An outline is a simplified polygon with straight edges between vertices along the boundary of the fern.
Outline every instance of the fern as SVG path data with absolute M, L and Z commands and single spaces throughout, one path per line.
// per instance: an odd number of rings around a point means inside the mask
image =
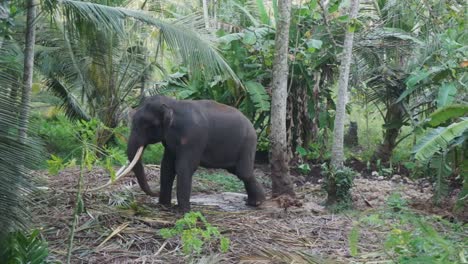
M 452 124 L 447 127 L 439 127 L 433 130 L 426 134 L 414 148 L 413 153 L 415 153 L 415 158 L 421 161 L 426 162 L 432 158 L 435 153 L 442 149 L 447 149 L 450 144 L 457 138 L 463 135 L 468 129 L 468 118 L 462 118 L 462 122 L 457 122 Z
M 252 101 L 255 106 L 256 110 L 259 112 L 266 112 L 270 111 L 270 98 L 268 94 L 266 93 L 265 89 L 260 83 L 251 81 L 245 82 L 245 86 L 247 90 L 249 95 L 249 99 Z

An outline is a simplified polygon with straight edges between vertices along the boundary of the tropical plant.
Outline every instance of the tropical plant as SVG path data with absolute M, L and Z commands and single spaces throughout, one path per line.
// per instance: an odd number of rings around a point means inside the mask
M 451 167 L 448 157 L 448 152 L 453 152 L 457 155 L 457 148 L 466 149 L 466 145 L 468 136 L 468 118 L 465 117 L 468 113 L 468 107 L 464 105 L 451 105 L 441 108 L 431 114 L 427 120 L 422 125 L 429 127 L 413 150 L 414 157 L 425 164 L 428 164 L 436 170 L 435 179 L 436 186 L 435 201 L 438 202 L 442 196 L 447 190 L 447 177 L 454 173 L 463 173 L 458 169 L 463 164 L 457 164 L 458 160 L 453 161 Z M 464 175 L 461 181 L 466 181 L 468 176 Z M 459 199 L 467 199 L 461 195 Z M 457 168 L 455 171 L 451 168 Z M 467 192 L 464 189 L 462 193 Z M 462 188 L 466 188 L 465 184 Z
M 48 258 L 49 252 L 47 243 L 42 239 L 40 235 L 40 231 L 36 229 L 32 231 L 28 234 L 26 234 L 21 231 L 16 231 L 9 234 L 8 239 L 8 244 L 4 247 L 5 251 L 5 256 L 0 256 L 0 260 L 1 259 L 6 261 L 1 263 L 12 264 L 23 263 L 38 264 L 42 264 L 47 263 L 46 259 Z
M 217 227 L 212 226 L 200 212 L 189 212 L 176 222 L 173 228 L 162 228 L 159 233 L 166 239 L 177 236 L 181 236 L 183 251 L 186 255 L 200 254 L 203 248 L 205 243 L 212 243 L 215 241 L 219 240 L 220 251 L 225 253 L 229 250 L 230 240 L 222 235 L 221 234 Z
M 202 23 L 192 16 L 175 19 L 171 22 L 166 22 L 147 12 L 115 6 L 121 4 L 121 1 L 111 1 L 107 5 L 69 0 L 57 2 L 51 0 L 44 2 L 44 8 L 54 19 L 52 24 L 47 26 L 49 35 L 43 35 L 41 42 L 46 48 L 41 49 L 39 55 L 42 74 L 47 78 L 46 86 L 63 100 L 62 106 L 70 118 L 78 118 L 88 120 L 92 117 L 97 117 L 111 130 L 119 124 L 119 115 L 124 109 L 135 104 L 145 96 L 145 89 L 149 84 L 150 78 L 158 68 L 160 74 L 164 74 L 164 65 L 169 59 L 176 58 L 177 63 L 186 65 L 190 77 L 199 75 L 214 76 L 214 75 L 232 79 L 237 84 L 237 79 L 230 68 L 218 54 L 209 38 L 201 33 Z M 113 134 L 105 129 L 99 133 L 99 145 L 102 146 Z M 163 55 L 162 49 L 173 51 L 173 56 Z M 50 38 L 51 34 L 57 37 Z
M 383 0 L 364 4 L 363 18 L 366 18 L 365 29 L 357 36 L 356 47 L 357 59 L 355 65 L 353 82 L 356 86 L 360 86 L 368 99 L 382 115 L 384 122 L 384 134 L 382 143 L 375 152 L 374 160 L 379 159 L 385 162 L 389 160 L 395 147 L 412 132 L 399 138 L 401 129 L 405 125 L 415 126 L 423 115 L 430 114 L 435 108 L 436 99 L 440 93 L 442 100 L 447 101 L 454 100 L 454 90 L 464 90 L 462 81 L 464 75 L 459 62 L 466 55 L 462 43 L 465 35 L 460 27 L 463 23 L 460 5 L 457 1 L 449 1 L 443 5 L 434 2 L 404 1 L 397 2 Z M 445 22 L 439 23 L 435 17 L 427 14 L 428 9 L 438 13 Z M 423 14 L 415 10 L 426 10 Z

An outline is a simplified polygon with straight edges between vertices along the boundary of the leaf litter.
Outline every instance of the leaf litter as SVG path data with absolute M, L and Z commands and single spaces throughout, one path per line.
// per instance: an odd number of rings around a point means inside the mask
M 163 239 L 159 232 L 161 228 L 172 227 L 180 215 L 157 204 L 157 197 L 146 196 L 140 189 L 133 174 L 129 174 L 117 183 L 96 193 L 85 192 L 83 198 L 85 205 L 85 212 L 80 216 L 75 235 L 72 263 L 276 263 L 359 263 L 370 261 L 377 263 L 386 263 L 390 261 L 383 251 L 382 246 L 389 228 L 385 226 L 367 227 L 359 230 L 359 256 L 351 256 L 348 237 L 356 221 L 355 213 L 332 214 L 322 206 L 326 197 L 319 185 L 308 182 L 295 188 L 302 206 L 282 206 L 277 199 L 267 201 L 260 209 L 245 206 L 246 195 L 242 193 L 222 192 L 220 186 L 203 187 L 204 193 L 194 192 L 191 199 L 193 211 L 200 211 L 212 225 L 218 227 L 222 234 L 231 240 L 230 250 L 225 254 L 219 254 L 216 245 L 207 245 L 200 256 L 185 256 L 182 252 L 180 238 Z M 37 177 L 45 184 L 34 196 L 34 201 L 31 206 L 35 225 L 41 228 L 44 238 L 49 242 L 50 260 L 63 262 L 66 258 L 66 247 L 73 209 L 79 170 L 75 168 L 63 170 L 58 176 L 51 176 L 45 171 L 37 171 Z M 355 210 L 359 212 L 367 212 L 384 205 L 387 197 L 396 191 L 403 193 L 404 198 L 426 204 L 432 193 L 430 186 L 418 190 L 417 184 L 391 180 L 377 180 L 357 178 L 352 193 Z M 104 169 L 96 168 L 85 174 L 85 190 L 105 184 L 108 180 L 108 174 Z M 159 188 L 159 167 L 147 165 L 146 170 L 148 181 L 155 191 Z M 268 172 L 257 168 L 255 173 L 267 187 L 268 196 L 270 194 Z M 194 190 L 200 183 L 194 175 Z

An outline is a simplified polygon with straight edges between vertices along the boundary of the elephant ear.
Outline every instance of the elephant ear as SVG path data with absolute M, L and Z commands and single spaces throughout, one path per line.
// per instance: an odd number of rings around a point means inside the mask
M 173 122 L 174 114 L 173 109 L 168 106 L 164 104 L 162 105 L 163 113 L 163 122 L 164 126 L 166 129 L 170 127 Z

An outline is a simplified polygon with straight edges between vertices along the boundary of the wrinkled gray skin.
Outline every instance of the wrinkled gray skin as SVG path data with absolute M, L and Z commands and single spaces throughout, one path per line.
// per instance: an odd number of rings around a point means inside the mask
M 222 168 L 237 176 L 244 184 L 248 196 L 247 205 L 258 206 L 265 200 L 264 190 L 254 177 L 253 170 L 257 139 L 256 133 L 250 121 L 239 111 L 232 107 L 208 100 L 177 100 L 163 96 L 155 96 L 146 99 L 140 108 L 134 114 L 127 152 L 128 159 L 132 160 L 140 146 L 162 142 L 164 149 L 164 155 L 161 163 L 159 204 L 170 205 L 172 188 L 175 177 L 177 174 L 177 199 L 179 210 L 185 212 L 190 210 L 190 198 L 192 186 L 192 177 L 197 168 L 201 166 L 208 168 Z M 149 188 L 142 163 L 140 159 L 133 169 L 140 186 L 145 193 L 152 196 L 159 196 Z

